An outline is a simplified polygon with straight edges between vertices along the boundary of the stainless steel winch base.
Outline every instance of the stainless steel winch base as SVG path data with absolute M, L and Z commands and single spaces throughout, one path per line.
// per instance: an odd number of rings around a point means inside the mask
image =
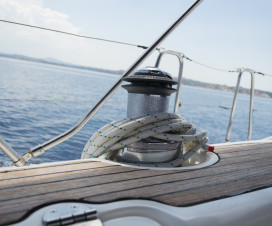
M 173 142 L 165 143 L 167 142 L 162 143 L 158 142 L 150 142 L 140 141 L 130 145 L 126 148 L 120 150 L 117 155 L 117 160 L 122 162 L 137 163 L 161 163 L 165 162 L 170 161 L 176 158 L 176 157 L 183 146 L 182 146 L 181 142 Z
M 132 163 L 160 163 L 164 162 L 169 161 L 175 158 L 181 145 L 180 146 L 180 142 L 168 142 L 157 140 L 153 141 L 147 140 L 140 141 L 130 145 L 126 148 L 122 149 L 118 152 L 117 157 L 118 161 Z M 129 93 L 128 98 L 127 117 L 130 118 L 132 117 L 135 118 L 143 116 L 147 114 L 154 114 L 167 113 L 169 106 L 169 100 L 170 96 L 159 95 L 147 94 Z
M 157 95 L 149 94 L 144 94 L 130 93 L 129 92 L 128 97 L 127 117 L 137 117 L 142 116 L 149 113 L 150 114 L 155 114 L 164 113 L 168 112 L 169 106 L 169 100 L 170 96 Z

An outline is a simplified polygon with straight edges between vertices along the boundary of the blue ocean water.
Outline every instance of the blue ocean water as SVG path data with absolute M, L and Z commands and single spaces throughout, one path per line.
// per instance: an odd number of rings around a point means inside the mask
M 8 142 L 18 153 L 23 154 L 31 148 L 48 140 L 66 131 L 82 118 L 85 114 L 110 88 L 117 81 L 119 76 L 92 71 L 88 71 L 5 58 L 0 58 L 0 136 Z M 233 93 L 186 86 L 182 86 L 181 93 L 182 106 L 178 111 L 186 120 L 192 122 L 199 131 L 207 129 L 210 143 L 224 143 L 230 111 L 217 106 L 231 107 L 232 103 Z M 85 144 L 93 133 L 108 122 L 126 117 L 127 94 L 125 90 L 119 89 L 78 134 L 61 144 L 47 151 L 42 155 L 32 160 L 31 163 L 37 163 L 78 159 Z M 272 99 L 255 97 L 254 101 L 253 126 L 252 139 L 261 139 L 272 135 Z M 234 118 L 231 136 L 231 141 L 237 141 L 246 140 L 247 136 L 248 122 L 249 96 L 240 94 L 238 98 L 236 113 Z M 0 150 L 0 166 L 12 164 Z M 171 98 L 170 111 L 172 111 L 174 98 Z

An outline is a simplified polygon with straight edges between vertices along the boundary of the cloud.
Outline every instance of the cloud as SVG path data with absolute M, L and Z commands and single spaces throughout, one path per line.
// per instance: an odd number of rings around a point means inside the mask
M 56 29 L 61 29 L 70 32 L 78 33 L 80 30 L 79 28 L 71 24 L 68 20 L 68 16 L 62 13 L 43 7 L 42 1 L 33 1 L 29 0 L 25 1 L 11 0 L 0 0 L 0 11 L 1 19 L 14 21 L 23 23 L 27 23 L 32 25 L 48 27 Z
M 0 41 L 2 44 L 0 48 L 0 52 L 24 54 L 35 57 L 54 56 L 62 58 L 66 54 L 62 51 L 73 47 L 73 42 L 77 42 L 66 36 L 51 32 L 15 25 L 0 23 Z M 14 22 L 30 24 L 31 25 L 44 27 L 74 33 L 79 33 L 80 29 L 79 27 L 73 25 L 69 20 L 68 15 L 59 12 L 43 6 L 43 1 L 39 0 L 38 1 L 30 0 L 25 1 L 13 0 L 0 0 L 0 19 L 14 21 Z
M 15 25 L 4 23 L 0 23 L 0 52 L 15 54 L 20 54 L 32 57 L 44 58 L 51 57 L 67 62 L 83 65 L 120 70 L 118 69 L 127 68 L 131 63 L 130 57 L 126 57 L 131 53 L 127 51 L 134 51 L 125 46 L 113 45 L 109 43 L 75 37 L 62 34 Z M 88 35 L 88 31 L 83 31 L 78 27 L 72 24 L 69 20 L 69 16 L 52 9 L 44 7 L 43 0 L 0 0 L 0 19 L 6 20 L 38 26 L 74 33 Z M 142 50 L 135 49 L 133 54 L 137 54 Z

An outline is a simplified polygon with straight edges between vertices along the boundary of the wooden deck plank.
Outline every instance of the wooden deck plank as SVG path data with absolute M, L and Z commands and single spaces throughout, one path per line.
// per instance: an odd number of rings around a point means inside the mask
M 14 222 L 14 219 L 20 219 L 24 216 L 27 211 L 28 210 L 23 210 L 19 212 L 15 212 L 7 214 L 1 215 L 0 213 L 0 225 L 6 225 L 10 222 Z
M 138 198 L 159 201 L 171 205 L 180 206 L 184 206 L 230 196 L 250 190 L 272 185 L 272 142 L 263 141 L 263 143 L 243 144 L 239 145 L 235 144 L 231 146 L 216 146 L 215 151 L 220 155 L 220 161 L 214 165 L 200 170 L 182 171 L 169 171 L 147 170 L 111 165 L 105 163 L 88 161 L 84 160 L 75 162 L 71 162 L 42 166 L 12 170 L 11 172 L 0 172 L 0 224 L 13 220 L 19 219 L 29 210 L 44 203 L 65 200 L 82 200 L 99 203 L 123 199 Z
M 266 147 L 259 150 L 257 148 L 253 150 L 252 149 L 248 150 L 234 151 L 229 152 L 225 152 L 219 153 L 221 158 L 226 157 L 236 157 L 246 155 L 251 155 L 258 156 L 258 154 L 270 152 L 271 148 L 272 147 Z
M 264 149 L 271 148 L 271 144 L 266 144 L 268 143 L 261 145 L 254 145 L 244 146 L 246 145 L 238 146 L 236 145 L 230 148 L 230 147 L 227 148 L 223 146 L 224 147 L 215 147 L 216 152 L 220 154 L 230 153 L 241 152 L 247 151 L 252 152 L 256 152 L 261 148 L 260 152 L 261 151 Z
M 252 143 L 246 144 L 248 143 L 238 144 L 232 144 L 229 146 L 225 144 L 220 145 L 216 145 L 215 148 L 216 152 L 219 153 L 236 152 L 238 152 L 246 150 L 256 150 L 256 149 L 261 147 L 261 149 L 272 147 L 271 146 L 272 141 L 265 141 L 262 143 Z
M 131 171 L 131 168 L 123 168 L 121 169 L 116 166 L 107 165 L 106 169 L 103 165 L 98 164 L 94 166 L 89 163 L 90 167 L 72 170 L 68 170 L 64 167 L 62 171 L 53 172 L 49 172 L 27 176 L 9 178 L 1 180 L 1 184 L 0 191 L 6 187 L 10 188 L 11 187 L 21 186 L 29 184 L 33 186 L 33 182 L 38 183 L 38 182 L 45 183 L 56 180 L 61 180 L 63 181 L 67 179 L 72 180 L 74 175 L 74 179 L 78 178 L 78 174 L 80 171 L 80 177 L 88 177 L 93 170 L 96 170 L 96 175 L 100 175 L 100 172 L 104 172 L 105 175 L 109 171 L 113 173 L 121 171 Z M 262 160 L 268 158 L 272 155 L 268 152 L 269 153 L 261 153 L 256 156 L 248 155 L 246 154 L 234 160 L 229 158 L 223 158 L 220 163 L 212 167 L 219 167 L 223 166 L 227 164 L 236 164 L 240 162 L 244 164 L 248 161 L 255 161 Z
M 179 206 L 178 198 L 183 197 L 183 202 L 182 206 L 193 205 L 199 203 L 200 198 L 203 202 L 213 200 L 236 195 L 253 190 L 259 189 L 263 186 L 267 185 L 267 181 L 272 181 L 272 173 L 267 174 L 265 173 L 256 176 L 242 179 L 230 181 L 230 182 L 213 185 L 211 185 L 204 187 L 196 188 L 171 194 L 172 204 Z M 151 198 L 161 202 L 166 202 L 170 194 L 165 194 L 157 197 L 153 197 Z M 227 190 L 229 194 L 226 194 L 226 190 Z M 268 185 L 271 186 L 272 184 Z
M 28 169 L 27 167 L 24 167 L 21 171 L 20 168 L 16 168 L 16 170 L 10 172 L 6 171 L 2 172 L 0 170 L 0 182 L 3 180 L 16 179 L 19 177 L 25 177 L 40 176 L 41 174 L 45 174 L 62 172 L 67 171 L 65 172 L 70 172 L 78 170 L 101 167 L 109 167 L 109 165 L 105 163 L 100 162 L 86 161 L 81 162 L 83 163 L 78 162 L 78 163 L 71 164 L 67 164 L 52 166 L 48 165 L 44 167 L 32 168 Z
M 175 192 L 174 186 L 177 188 L 182 188 L 182 191 L 195 190 L 195 188 L 192 183 L 199 183 L 198 179 L 186 184 L 178 182 L 174 182 L 173 184 L 165 183 L 165 186 L 162 186 L 162 184 L 153 185 L 140 188 L 127 189 L 123 195 L 121 191 L 117 193 L 115 192 L 110 193 L 111 189 L 109 186 L 103 195 L 100 189 L 100 194 L 92 197 L 87 198 L 84 200 L 95 202 L 102 202 L 111 200 L 115 200 L 120 198 L 124 198 L 125 193 L 125 197 L 132 198 L 141 198 L 150 199 L 151 196 L 153 200 L 157 200 L 154 195 L 158 196 L 162 196 L 166 193 L 168 194 L 167 203 L 170 201 L 172 205 L 182 198 L 176 199 L 174 194 L 169 195 L 169 192 Z M 27 200 L 28 205 L 38 205 L 40 200 L 42 204 L 45 199 L 49 201 L 53 198 L 55 200 L 59 200 L 75 198 L 79 198 L 81 195 L 86 196 L 86 194 L 76 194 L 75 193 L 76 197 L 71 197 L 71 193 L 66 193 L 61 192 L 62 195 L 56 195 L 52 193 L 48 193 L 38 197 L 34 199 L 28 198 L 25 200 L 13 200 L 14 205 L 10 206 L 6 206 L 5 210 L 7 211 L 11 209 L 15 211 L 19 210 L 18 203 L 26 203 Z M 225 180 L 226 176 L 225 178 L 218 182 L 217 185 L 223 184 L 232 184 L 237 181 L 230 178 L 229 177 L 229 181 Z M 264 170 L 259 170 L 257 175 L 253 173 L 253 176 L 249 176 L 245 179 L 249 179 L 260 175 L 265 176 L 266 169 L 262 169 Z M 204 179 L 208 185 L 207 187 L 216 186 L 210 182 L 214 179 L 210 178 L 209 180 Z M 224 192 L 228 191 L 227 185 L 222 187 Z M 205 187 L 200 186 L 199 195 Z M 159 194 L 154 194 L 154 189 L 159 191 Z M 182 200 L 182 206 L 184 205 L 183 198 Z M 184 196 L 179 194 L 180 198 Z M 112 197 L 108 197 L 107 195 L 112 195 Z M 193 198 L 197 198 L 195 196 L 191 196 Z M 6 204 L 4 201 L 3 203 L 5 206 Z M 245 178 L 240 174 L 242 177 L 240 178 Z M 175 205 L 181 205 L 179 203 Z
M 233 157 L 232 156 L 228 157 L 221 157 L 221 155 L 219 155 L 220 157 L 220 164 L 217 164 L 213 167 L 220 167 L 226 164 L 237 164 L 243 162 L 249 162 L 257 160 L 262 160 L 266 158 L 270 158 L 271 156 L 271 152 L 269 151 L 270 152 L 260 153 L 257 155 L 250 155 L 246 154 L 244 155 L 240 155 L 239 158 L 237 156 Z
M 209 177 L 201 177 L 190 179 L 180 181 L 179 179 L 172 179 L 171 181 L 163 182 L 165 181 L 160 181 L 152 185 L 148 185 L 142 184 L 136 187 L 134 186 L 132 187 L 128 186 L 123 190 L 119 188 L 119 190 L 115 189 L 110 191 L 106 190 L 105 192 L 97 191 L 95 195 L 90 196 L 83 199 L 93 202 L 104 202 L 107 200 L 111 200 L 124 198 L 125 195 L 132 198 L 134 197 L 151 199 L 149 198 L 155 195 L 158 196 L 167 193 L 175 194 L 179 188 L 186 189 L 193 189 L 196 187 L 204 187 L 210 184 L 214 184 L 215 187 L 218 184 L 232 182 L 233 180 L 233 173 L 228 173 L 222 172 L 218 178 L 218 174 L 216 175 L 212 175 Z M 238 171 L 239 175 L 239 179 L 246 177 L 253 177 L 259 175 L 263 175 L 268 170 L 272 171 L 272 165 L 268 166 L 270 167 L 255 168 L 242 171 Z M 170 205 L 175 205 L 171 195 L 168 195 L 168 199 L 164 201 Z M 178 206 L 184 206 L 183 199 L 180 198 L 179 201 L 175 200 L 178 204 Z M 225 188 L 225 194 L 230 192 Z
M 86 184 L 85 181 L 87 179 L 91 180 L 92 184 L 96 184 L 97 179 L 101 183 L 110 179 L 106 176 L 111 176 L 110 180 L 112 181 L 116 180 L 117 181 L 125 176 L 125 178 L 139 178 L 149 176 L 149 177 L 169 175 L 170 176 L 177 175 L 181 179 L 190 174 L 190 178 L 201 175 L 202 177 L 209 176 L 212 169 L 219 166 L 215 165 L 209 168 L 205 168 L 200 172 L 197 170 L 193 171 L 189 174 L 185 174 L 181 171 L 159 171 L 141 170 L 133 168 L 125 168 L 117 166 L 113 166 L 108 168 L 104 168 L 90 169 L 86 171 L 81 172 L 79 177 L 78 172 L 73 174 L 69 172 L 65 174 L 53 175 L 49 174 L 49 175 L 44 174 L 36 179 L 18 179 L 18 184 L 14 184 L 14 180 L 3 181 L 6 183 L 1 185 L 0 190 L 0 197 L 9 197 L 8 196 L 9 193 L 24 195 L 22 189 L 26 190 L 27 195 L 27 187 L 32 186 L 30 187 L 36 186 L 33 190 L 37 191 L 40 189 L 44 190 L 44 186 L 52 184 L 57 187 L 64 182 L 69 182 L 69 181 L 73 184 Z M 233 166 L 229 164 L 225 164 L 218 168 L 214 170 L 216 173 L 221 172 L 228 172 L 228 170 L 238 170 L 251 167 L 257 167 L 268 164 L 272 163 L 272 157 L 270 156 L 265 159 L 252 159 L 255 161 L 245 162 L 243 161 Z M 92 178 L 94 173 L 95 173 L 96 178 Z M 3 193 L 6 189 L 7 194 Z M 56 188 L 52 187 L 50 188 L 53 190 Z M 68 184 L 67 187 L 71 187 Z M 2 199 L 0 198 L 0 202 Z
M 55 183 L 53 187 L 51 184 L 46 185 L 31 186 L 32 190 L 32 194 L 29 194 L 29 189 L 25 188 L 25 189 L 20 188 L 10 189 L 1 192 L 1 196 L 6 198 L 1 200 L 4 209 L 12 209 L 16 211 L 18 200 L 22 199 L 28 202 L 32 200 L 37 200 L 41 205 L 46 195 L 46 200 L 51 201 L 55 200 L 61 194 L 62 199 L 71 199 L 71 193 L 75 199 L 79 199 L 99 196 L 101 200 L 99 201 L 105 201 L 105 199 L 112 200 L 112 198 L 108 198 L 108 192 L 116 198 L 116 194 L 122 197 L 126 196 L 132 198 L 138 194 L 151 195 L 144 189 L 148 188 L 153 194 L 169 191 L 176 191 L 178 186 L 182 185 L 184 187 L 189 186 L 193 187 L 199 184 L 211 183 L 215 184 L 215 179 L 216 182 L 232 180 L 234 172 L 239 174 L 242 178 L 245 176 L 254 176 L 272 169 L 271 160 L 267 160 L 267 164 L 260 165 L 256 163 L 248 166 L 235 168 L 231 167 L 227 170 L 223 169 L 219 171 L 215 170 L 213 174 L 211 169 L 207 168 L 200 171 L 194 171 L 196 175 L 189 174 L 175 173 L 167 172 L 167 177 L 164 175 L 151 176 L 141 175 L 137 180 L 137 175 L 132 177 L 128 174 L 125 178 L 117 178 L 117 180 L 113 180 L 108 177 L 98 178 L 99 183 L 96 181 L 83 181 L 75 183 L 71 182 L 63 184 L 61 188 L 59 187 L 59 183 Z M 12 196 L 20 191 L 25 191 L 19 195 L 21 196 Z M 84 184 L 84 187 L 78 187 L 77 184 Z M 128 192 L 129 190 L 133 190 L 133 196 Z M 160 189 L 152 187 L 156 185 L 160 187 Z M 92 201 L 99 202 L 97 198 Z M 143 189 L 140 191 L 136 190 L 138 189 Z M 172 204 L 169 200 L 168 204 Z M 146 196 L 141 197 L 146 199 Z
M 200 175 L 203 177 L 210 176 L 212 170 L 217 173 L 223 172 L 227 173 L 228 171 L 239 170 L 246 168 L 253 167 L 260 167 L 264 165 L 272 163 L 271 158 L 269 158 L 249 162 L 242 162 L 233 166 L 228 164 L 213 170 L 213 167 L 207 168 L 200 171 L 193 171 L 189 174 L 184 174 L 184 172 L 178 171 L 159 171 L 141 170 L 130 168 L 125 168 L 117 166 L 109 167 L 110 168 L 94 169 L 83 173 L 81 172 L 80 176 L 76 175 L 66 174 L 66 176 L 62 174 L 60 175 L 46 176 L 40 177 L 34 180 L 28 180 L 20 184 L 14 185 L 14 183 L 10 184 L 2 185 L 0 189 L 0 197 L 3 197 L 5 197 L 5 201 L 12 194 L 12 197 L 15 198 L 23 197 L 28 194 L 28 187 L 32 187 L 32 189 L 36 192 L 32 192 L 32 195 L 38 194 L 45 190 L 49 192 L 52 190 L 55 191 L 59 186 L 71 188 L 75 185 L 75 189 L 78 189 L 78 184 L 84 184 L 84 186 L 90 186 L 94 185 L 98 183 L 112 182 L 120 180 L 120 179 L 125 180 L 141 178 L 145 178 L 146 177 L 150 179 L 150 183 L 153 183 L 153 180 L 157 180 L 158 175 L 165 178 L 165 179 L 169 180 L 173 177 L 177 177 L 181 180 L 188 177 L 191 178 L 197 177 Z M 14 196 L 13 194 L 20 194 L 20 196 Z M 166 179 L 165 175 L 169 175 Z M 0 198 L 0 202 L 4 200 Z M 93 176 L 95 173 L 95 179 Z
M 82 178 L 91 178 L 94 173 L 93 171 L 95 171 L 95 175 L 97 176 L 104 175 L 109 175 L 118 173 L 133 172 L 138 170 L 139 169 L 127 168 L 122 168 L 115 166 L 107 166 L 109 167 L 105 167 L 99 168 L 101 167 L 90 168 L 73 171 L 63 171 L 56 173 L 47 173 L 33 176 L 28 178 L 24 177 L 18 178 L 19 179 L 5 180 L 1 181 L 1 184 L 0 191 L 6 188 L 12 188 L 21 187 L 32 186 L 38 184 L 44 184 L 56 182 L 61 182 L 66 180 L 70 180 Z

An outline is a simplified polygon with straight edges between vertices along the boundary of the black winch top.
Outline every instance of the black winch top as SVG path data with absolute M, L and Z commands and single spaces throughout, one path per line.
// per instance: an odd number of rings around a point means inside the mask
M 178 83 L 177 82 L 173 80 L 171 75 L 170 74 L 155 67 L 147 67 L 145 68 L 137 70 L 132 76 L 131 76 L 123 78 L 122 80 L 127 82 L 131 82 L 131 84 L 123 85 L 121 86 L 124 88 L 130 93 L 150 94 L 161 95 L 165 95 L 169 96 L 172 93 L 176 91 L 176 89 L 172 88 L 172 85 L 176 85 Z

